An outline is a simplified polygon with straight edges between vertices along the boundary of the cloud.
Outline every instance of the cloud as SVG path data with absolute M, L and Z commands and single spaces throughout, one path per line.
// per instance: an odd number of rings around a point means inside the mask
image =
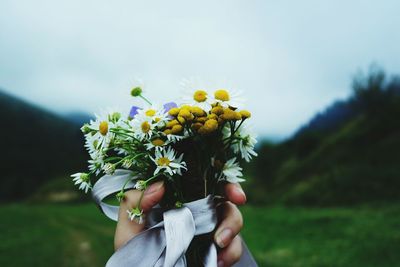
M 400 72 L 400 62 L 396 57 L 400 43 L 400 37 L 396 34 L 400 19 L 396 13 L 400 6 L 397 1 L 374 2 L 367 5 L 359 1 L 337 1 L 329 3 L 318 1 L 210 1 L 96 1 L 17 1 L 3 0 L 0 5 L 0 86 L 19 96 L 57 111 L 64 112 L 75 109 L 90 112 L 109 106 L 129 107 L 133 102 L 129 95 L 129 89 L 135 76 L 145 80 L 149 97 L 158 102 L 177 97 L 180 92 L 179 83 L 182 78 L 195 76 L 211 82 L 216 87 L 231 85 L 244 91 L 250 108 L 254 113 L 255 129 L 261 134 L 284 137 L 289 135 L 316 112 L 322 109 L 335 99 L 349 96 L 351 74 L 375 61 L 391 71 Z

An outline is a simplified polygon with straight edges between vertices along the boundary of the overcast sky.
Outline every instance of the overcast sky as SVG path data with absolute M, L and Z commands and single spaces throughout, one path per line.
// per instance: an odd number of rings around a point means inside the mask
M 13 94 L 61 113 L 77 110 L 92 113 L 104 107 L 120 107 L 125 109 L 135 102 L 128 95 L 134 78 L 141 78 L 145 83 L 147 94 L 156 103 L 178 98 L 181 91 L 179 84 L 182 78 L 197 77 L 214 88 L 224 87 L 242 90 L 247 101 L 248 107 L 254 114 L 255 130 L 262 135 L 281 138 L 288 136 L 315 114 L 335 100 L 344 98 L 350 94 L 351 77 L 360 69 L 366 69 L 374 61 L 391 73 L 400 73 L 400 1 L 352 1 L 348 0 L 326 1 L 236 1 L 232 0 L 174 1 L 93 1 L 71 0 L 66 1 L 44 0 L 29 1 L 0 0 L 0 87 Z

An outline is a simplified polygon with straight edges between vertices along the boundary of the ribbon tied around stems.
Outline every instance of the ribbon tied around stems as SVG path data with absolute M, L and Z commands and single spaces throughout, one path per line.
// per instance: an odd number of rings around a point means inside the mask
M 147 215 L 147 224 L 148 228 L 131 239 L 122 247 L 115 252 L 107 262 L 106 267 L 186 267 L 187 265 L 185 254 L 194 236 L 210 233 L 214 230 L 217 224 L 217 218 L 213 196 L 210 195 L 202 199 L 183 204 L 182 208 L 168 210 L 164 210 L 159 206 L 154 207 Z M 101 177 L 93 187 L 92 193 L 94 199 L 104 214 L 111 219 L 117 221 L 119 207 L 110 205 L 103 202 L 104 198 L 113 193 L 120 191 L 128 179 L 132 179 L 125 186 L 126 189 L 133 188 L 135 178 L 130 170 L 116 170 L 114 174 Z M 203 260 L 204 267 L 217 267 L 217 248 L 211 241 Z M 239 261 L 233 267 L 253 267 L 257 265 L 247 248 L 243 241 L 243 253 Z

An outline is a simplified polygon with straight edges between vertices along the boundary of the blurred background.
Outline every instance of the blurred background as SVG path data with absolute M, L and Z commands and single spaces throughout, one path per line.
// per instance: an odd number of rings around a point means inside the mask
M 210 87 L 241 90 L 253 115 L 254 130 L 259 134 L 258 157 L 245 167 L 247 181 L 244 186 L 248 195 L 248 205 L 242 208 L 245 219 L 243 235 L 260 266 L 400 266 L 400 75 L 400 24 L 400 1 L 227 1 L 99 1 L 1 0 L 0 5 L 0 109 L 1 119 L 0 142 L 2 149 L 0 167 L 0 266 L 103 266 L 113 251 L 114 224 L 99 212 L 91 201 L 74 187 L 68 175 L 85 169 L 87 157 L 79 127 L 96 113 L 108 107 L 117 107 L 124 111 L 138 103 L 128 95 L 137 77 L 143 80 L 147 97 L 159 103 L 178 99 L 182 91 L 179 85 L 182 78 L 194 77 Z

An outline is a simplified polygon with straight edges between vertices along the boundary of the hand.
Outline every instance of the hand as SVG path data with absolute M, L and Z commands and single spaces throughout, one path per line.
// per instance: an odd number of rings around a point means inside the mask
M 241 239 L 238 235 L 243 225 L 243 221 L 242 216 L 236 205 L 243 205 L 246 201 L 246 197 L 239 184 L 226 184 L 224 188 L 227 201 L 220 203 L 217 208 L 219 224 L 214 236 L 215 243 L 221 248 L 218 254 L 218 267 L 227 267 L 232 265 L 239 260 L 242 253 Z M 114 244 L 116 250 L 122 246 L 139 233 L 144 230 L 145 224 L 139 224 L 135 221 L 131 221 L 128 217 L 127 210 L 136 206 L 142 192 L 135 190 L 130 190 L 125 193 L 125 199 L 120 203 L 119 217 L 116 229 Z M 141 203 L 141 207 L 145 213 L 147 212 L 162 199 L 165 189 L 162 182 L 158 182 L 151 185 L 145 192 Z
M 228 183 L 224 186 L 226 201 L 221 203 L 217 206 L 218 218 L 219 224 L 215 233 L 214 238 L 215 242 L 221 249 L 218 254 L 218 267 L 227 267 L 232 265 L 238 261 L 242 254 L 242 245 L 240 236 L 238 235 L 243 225 L 243 219 L 241 213 L 236 205 L 243 205 L 246 201 L 246 197 L 240 185 Z

